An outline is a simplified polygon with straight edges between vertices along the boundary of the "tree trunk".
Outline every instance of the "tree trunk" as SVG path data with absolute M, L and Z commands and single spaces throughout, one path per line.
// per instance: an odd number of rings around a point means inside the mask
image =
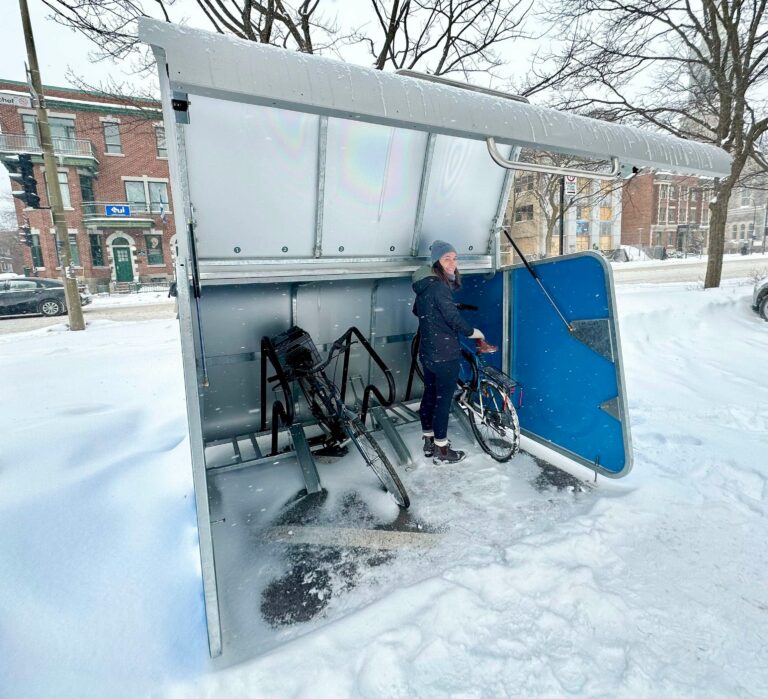
M 718 193 L 714 203 L 710 204 L 710 216 L 708 258 L 704 288 L 719 288 L 722 272 L 726 221 L 730 196 L 730 189 L 726 190 L 721 189 Z

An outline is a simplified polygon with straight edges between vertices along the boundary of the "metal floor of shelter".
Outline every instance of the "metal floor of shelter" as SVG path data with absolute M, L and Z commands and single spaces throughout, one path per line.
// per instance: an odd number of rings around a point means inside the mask
M 444 523 L 426 521 L 413 510 L 401 510 L 357 453 L 351 452 L 342 458 L 316 460 L 324 491 L 306 496 L 305 482 L 295 456 L 263 457 L 256 466 L 213 470 L 208 475 L 214 555 L 217 572 L 223 655 L 211 662 L 220 669 L 253 657 L 372 602 L 394 583 L 389 572 L 396 560 L 417 571 L 448 531 Z M 571 487 L 576 479 L 542 462 L 537 462 L 535 489 Z M 404 430 L 417 468 L 432 468 L 420 452 L 420 431 L 417 424 Z M 380 430 L 376 435 L 396 465 L 395 453 Z M 410 467 L 396 467 L 407 480 Z M 527 454 L 515 459 L 533 459 Z

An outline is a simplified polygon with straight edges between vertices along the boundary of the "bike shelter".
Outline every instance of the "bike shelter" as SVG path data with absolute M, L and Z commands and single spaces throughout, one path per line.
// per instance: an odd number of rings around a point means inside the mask
M 169 154 L 178 243 L 179 315 L 206 617 L 211 655 L 232 663 L 289 637 L 266 619 L 254 591 L 268 589 L 275 570 L 285 570 L 285 547 L 292 544 L 295 560 L 315 545 L 368 551 L 373 566 L 403 546 L 419 547 L 440 534 L 396 507 L 362 463 L 319 464 L 311 450 L 312 420 L 296 395 L 294 420 L 276 429 L 277 451 L 272 450 L 273 406 L 294 388 L 264 383 L 274 370 L 265 360 L 263 340 L 296 325 L 309 333 L 321 351 L 353 326 L 393 373 L 395 397 L 390 407 L 371 402 L 370 420 L 408 487 L 407 465 L 417 460 L 401 434 L 418 432 L 415 405 L 422 384 L 408 381 L 416 319 L 412 312 L 411 273 L 428 260 L 430 242 L 438 237 L 456 246 L 465 283 L 456 300 L 480 307 L 471 319 L 501 351 L 491 360 L 517 380 L 524 394 L 518 410 L 525 450 L 549 462 L 565 459 L 613 479 L 625 475 L 633 463 L 611 269 L 599 254 L 585 252 L 534 262 L 538 282 L 525 266 L 502 267 L 500 249 L 503 218 L 516 170 L 537 167 L 515 161 L 523 147 L 613 162 L 612 178 L 646 167 L 719 178 L 729 173 L 730 157 L 718 148 L 537 107 L 517 99 L 421 77 L 388 73 L 142 18 L 138 30 L 157 58 Z M 345 388 L 348 403 L 359 404 L 368 385 L 384 389 L 380 368 L 360 343 L 351 346 Z M 282 621 L 313 628 L 300 580 L 283 599 Z M 329 535 L 322 500 L 341 492 Z M 306 579 L 307 567 L 289 569 Z M 412 503 L 430 494 L 412 492 Z

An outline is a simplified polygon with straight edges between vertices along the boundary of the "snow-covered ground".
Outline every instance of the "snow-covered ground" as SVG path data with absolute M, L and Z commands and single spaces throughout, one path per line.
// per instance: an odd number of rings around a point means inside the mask
M 310 622 L 306 634 L 286 632 L 271 651 L 227 669 L 214 671 L 208 659 L 176 320 L 123 323 L 95 319 L 84 333 L 67 333 L 62 325 L 0 338 L 0 363 L 5 405 L 0 452 L 0 697 L 208 697 L 212 698 L 351 697 L 768 697 L 768 325 L 749 309 L 751 285 L 732 285 L 707 292 L 684 285 L 620 287 L 618 300 L 635 456 L 634 470 L 622 481 L 599 480 L 595 488 L 551 487 L 529 456 L 501 466 L 478 452 L 458 466 L 439 468 L 425 462 L 402 474 L 411 494 L 413 516 L 442 525 L 434 548 L 399 552 L 384 565 L 364 571 L 354 588 L 332 600 L 326 610 L 333 623 Z M 384 516 L 395 506 L 373 488 L 363 496 Z M 416 450 L 419 432 L 412 430 L 405 437 Z

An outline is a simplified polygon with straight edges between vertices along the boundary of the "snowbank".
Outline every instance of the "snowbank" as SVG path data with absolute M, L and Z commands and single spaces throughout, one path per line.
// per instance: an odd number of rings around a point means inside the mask
M 213 670 L 207 651 L 176 322 L 122 323 L 95 320 L 84 333 L 67 333 L 61 325 L 22 335 L 0 336 L 0 371 L 7 378 L 0 462 L 0 590 L 0 687 L 17 697 L 267 697 L 586 697 L 763 697 L 768 695 L 768 592 L 764 583 L 768 562 L 768 364 L 765 360 L 768 326 L 749 309 L 750 286 L 734 286 L 705 292 L 683 287 L 620 287 L 618 297 L 635 455 L 635 468 L 626 479 L 585 488 L 569 480 L 556 487 L 528 456 L 503 466 L 476 452 L 461 466 L 438 468 L 424 462 L 402 475 L 412 496 L 414 516 L 440 525 L 440 544 L 425 552 L 402 550 L 385 564 L 364 572 L 353 588 L 334 597 L 327 609 L 335 623 L 309 622 L 304 629 L 287 629 L 275 649 L 229 669 Z M 412 430 L 405 437 L 416 450 L 419 432 Z M 470 447 L 457 432 L 458 446 Z

